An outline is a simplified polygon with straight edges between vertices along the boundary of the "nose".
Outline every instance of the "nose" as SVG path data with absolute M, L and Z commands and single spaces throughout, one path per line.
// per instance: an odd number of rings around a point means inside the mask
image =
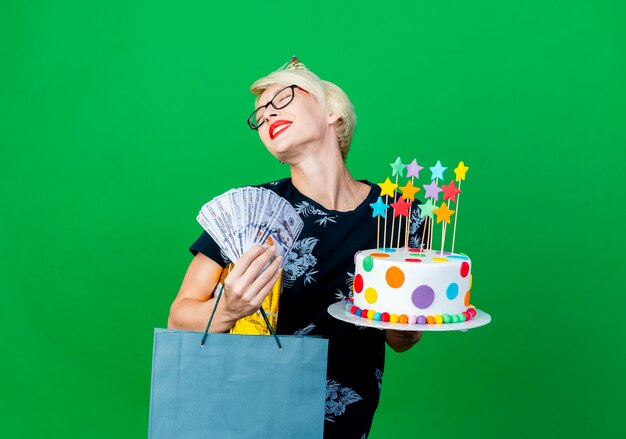
M 272 118 L 276 118 L 278 115 L 279 110 L 277 110 L 273 107 L 270 104 L 267 109 L 265 111 L 263 117 L 266 123 L 269 123 Z

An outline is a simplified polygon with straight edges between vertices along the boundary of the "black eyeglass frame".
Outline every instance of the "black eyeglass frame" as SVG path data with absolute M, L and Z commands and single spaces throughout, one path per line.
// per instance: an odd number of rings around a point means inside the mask
M 266 104 L 259 107 L 255 109 L 249 117 L 247 121 L 249 127 L 253 130 L 258 130 L 265 122 L 263 119 L 257 126 L 255 116 L 258 111 L 262 109 L 267 109 L 270 105 L 274 108 L 278 110 L 282 109 L 289 105 L 293 100 L 295 96 L 295 88 L 299 89 L 308 94 L 308 92 L 296 84 L 292 84 L 277 91 L 270 101 Z M 283 105 L 277 107 L 274 103 L 274 99 L 287 89 L 292 89 L 291 98 Z

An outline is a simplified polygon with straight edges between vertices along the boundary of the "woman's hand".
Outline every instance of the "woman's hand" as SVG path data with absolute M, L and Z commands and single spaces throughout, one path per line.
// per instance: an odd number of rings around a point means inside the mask
M 274 248 L 255 245 L 241 256 L 224 281 L 224 293 L 219 306 L 229 319 L 235 321 L 245 316 L 250 315 L 259 310 L 264 300 L 280 276 L 280 257 L 276 257 Z
M 422 335 L 422 331 L 409 331 L 391 330 L 387 329 L 386 332 L 386 340 L 388 345 L 397 352 L 402 352 L 406 351 L 415 345 L 421 339 Z

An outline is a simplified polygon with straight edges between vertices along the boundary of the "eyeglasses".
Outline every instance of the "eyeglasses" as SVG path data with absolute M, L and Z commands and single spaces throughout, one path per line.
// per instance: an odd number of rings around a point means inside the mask
M 258 130 L 260 126 L 262 126 L 265 121 L 264 116 L 266 110 L 270 105 L 275 109 L 279 110 L 284 108 L 292 102 L 294 98 L 296 88 L 308 94 L 308 92 L 297 85 L 294 84 L 286 87 L 278 91 L 270 101 L 266 104 L 257 108 L 248 118 L 247 123 L 252 130 Z

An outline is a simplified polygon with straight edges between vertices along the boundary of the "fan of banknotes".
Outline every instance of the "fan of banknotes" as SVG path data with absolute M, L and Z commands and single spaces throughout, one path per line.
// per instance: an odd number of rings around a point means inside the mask
M 286 260 L 288 255 L 303 227 L 303 222 L 290 203 L 269 189 L 254 187 L 243 187 L 228 191 L 205 204 L 201 209 L 197 219 L 204 229 L 216 242 L 225 254 L 232 262 L 236 262 L 244 252 L 256 244 L 276 246 L 276 254 L 282 256 L 282 265 Z

